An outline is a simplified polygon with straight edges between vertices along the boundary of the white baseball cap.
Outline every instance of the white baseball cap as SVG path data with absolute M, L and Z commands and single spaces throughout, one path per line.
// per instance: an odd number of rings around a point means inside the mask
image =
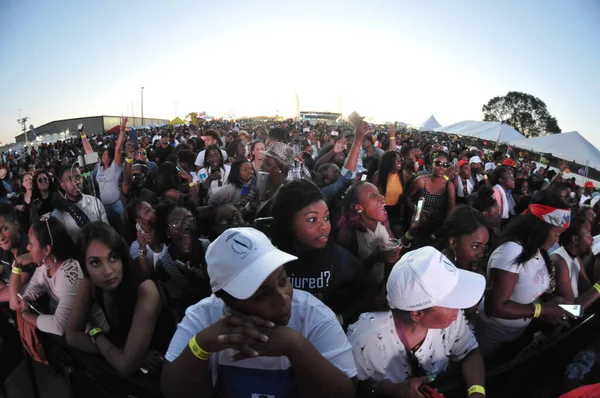
M 483 163 L 480 157 L 478 156 L 474 156 L 470 158 L 469 162 L 470 164 L 477 163 Z
M 208 271 L 212 292 L 223 290 L 235 298 L 242 300 L 250 298 L 270 275 L 279 267 L 298 258 L 276 248 L 265 234 L 253 228 L 231 228 L 222 233 L 218 238 L 209 245 L 205 256 L 208 267 Z
M 436 306 L 457 309 L 462 309 L 474 306 L 482 297 L 485 287 L 485 279 L 482 275 L 472 272 L 459 269 L 445 256 L 433 247 L 427 246 L 411 252 L 402 257 L 394 266 L 387 281 L 387 298 L 389 307 L 406 311 L 418 311 Z

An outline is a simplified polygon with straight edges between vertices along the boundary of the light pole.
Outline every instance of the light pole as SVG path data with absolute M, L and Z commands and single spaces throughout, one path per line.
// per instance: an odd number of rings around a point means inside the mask
M 144 87 L 141 87 L 141 124 L 143 127 L 144 123 L 143 106 L 143 101 Z
M 19 119 L 18 118 L 17 122 L 22 125 L 22 130 L 24 134 L 25 140 L 25 146 L 26 148 L 28 144 L 28 140 L 26 127 L 26 123 L 29 118 L 27 117 L 23 117 Z

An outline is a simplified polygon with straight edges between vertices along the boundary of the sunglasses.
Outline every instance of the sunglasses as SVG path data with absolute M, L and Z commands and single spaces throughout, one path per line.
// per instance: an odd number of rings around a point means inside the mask
M 437 167 L 449 168 L 452 164 L 449 162 L 434 161 L 434 165 Z
M 170 223 L 168 223 L 168 226 L 173 229 L 182 230 L 193 230 L 197 227 L 196 226 L 195 218 L 193 216 L 191 217 L 187 217 L 181 220 L 174 221 Z
M 38 178 L 37 182 L 38 181 L 40 183 L 45 183 L 49 182 L 49 179 L 45 177 L 41 177 L 43 178 Z

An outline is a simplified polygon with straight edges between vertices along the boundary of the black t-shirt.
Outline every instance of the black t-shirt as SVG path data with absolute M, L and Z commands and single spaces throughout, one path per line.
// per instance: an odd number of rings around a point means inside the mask
M 154 158 L 159 158 L 159 163 L 162 164 L 168 156 L 169 155 L 173 152 L 173 146 L 169 145 L 165 148 L 161 146 L 159 146 L 154 152 Z
M 328 243 L 325 248 L 297 254 L 298 260 L 285 264 L 286 271 L 294 288 L 309 292 L 319 299 L 337 314 L 341 314 L 348 308 L 361 300 L 367 290 L 367 271 L 364 265 L 347 250 L 334 243 Z
M 12 269 L 12 265 L 14 261 L 14 257 L 11 251 L 5 251 L 0 249 L 0 264 L 3 268 L 0 268 L 1 272 L 0 278 L 8 283 L 11 275 Z M 27 248 L 28 244 L 28 239 L 26 235 L 22 235 L 19 243 L 19 247 L 17 251 L 17 255 L 19 256 L 28 252 Z M 35 266 L 27 265 L 23 264 L 23 272 L 31 273 L 32 275 L 35 270 Z

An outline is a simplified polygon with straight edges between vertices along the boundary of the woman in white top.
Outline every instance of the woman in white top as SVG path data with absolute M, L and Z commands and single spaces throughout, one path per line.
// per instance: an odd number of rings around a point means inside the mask
M 583 268 L 583 262 L 580 258 L 589 253 L 592 247 L 593 241 L 590 224 L 584 217 L 574 217 L 571 221 L 569 228 L 560 235 L 560 248 L 553 252 L 550 257 L 556 268 L 556 282 L 557 293 L 569 301 L 587 308 L 600 297 L 600 292 L 593 287 Z
M 565 322 L 569 314 L 560 308 L 557 304 L 567 302 L 559 296 L 540 304 L 540 295 L 554 293 L 555 287 L 554 270 L 547 251 L 557 242 L 561 233 L 568 227 L 570 220 L 570 208 L 557 193 L 550 190 L 541 190 L 534 197 L 527 213 L 514 220 L 505 231 L 505 242 L 492 253 L 488 263 L 488 281 L 491 286 L 479 307 L 479 317 L 476 327 L 476 334 L 483 356 L 489 355 L 501 345 L 516 340 L 534 318 L 540 317 L 544 321 L 554 324 Z
M 48 213 L 30 227 L 28 235 L 29 241 L 28 249 L 29 253 L 19 256 L 13 265 L 10 284 L 10 307 L 16 311 L 27 311 L 28 303 L 36 301 L 40 296 L 47 293 L 50 298 L 50 315 L 40 315 L 29 312 L 23 312 L 23 319 L 44 332 L 59 335 L 64 335 L 67 323 L 78 287 L 83 277 L 78 261 L 72 258 L 74 244 L 62 223 Z M 19 276 L 21 265 L 35 263 L 38 267 L 20 298 L 18 294 L 21 289 L 21 284 Z M 95 307 L 91 312 L 96 324 L 101 325 L 105 323 L 104 315 L 99 308 Z
M 384 250 L 385 246 L 393 236 L 389 224 L 383 196 L 379 192 L 378 188 L 372 184 L 365 182 L 359 182 L 351 187 L 345 194 L 341 218 L 339 222 L 340 230 L 338 236 L 338 243 L 349 250 L 366 265 L 371 265 L 377 262 L 383 262 L 389 264 L 393 264 L 399 259 L 400 247 L 390 250 Z
M 156 232 L 155 226 L 156 220 L 156 214 L 155 210 L 148 202 L 140 201 L 128 207 L 130 219 L 134 219 L 136 223 L 136 232 L 137 240 L 133 241 L 130 247 L 130 255 L 133 260 L 137 259 L 142 271 L 149 277 L 153 276 L 157 262 L 168 249 L 161 238 L 162 234 Z
M 203 167 L 197 172 L 200 179 L 208 190 L 208 196 L 209 198 L 214 194 L 221 190 L 228 178 L 230 170 L 230 166 L 224 164 L 224 159 L 220 149 L 215 145 L 211 145 L 206 149 Z

